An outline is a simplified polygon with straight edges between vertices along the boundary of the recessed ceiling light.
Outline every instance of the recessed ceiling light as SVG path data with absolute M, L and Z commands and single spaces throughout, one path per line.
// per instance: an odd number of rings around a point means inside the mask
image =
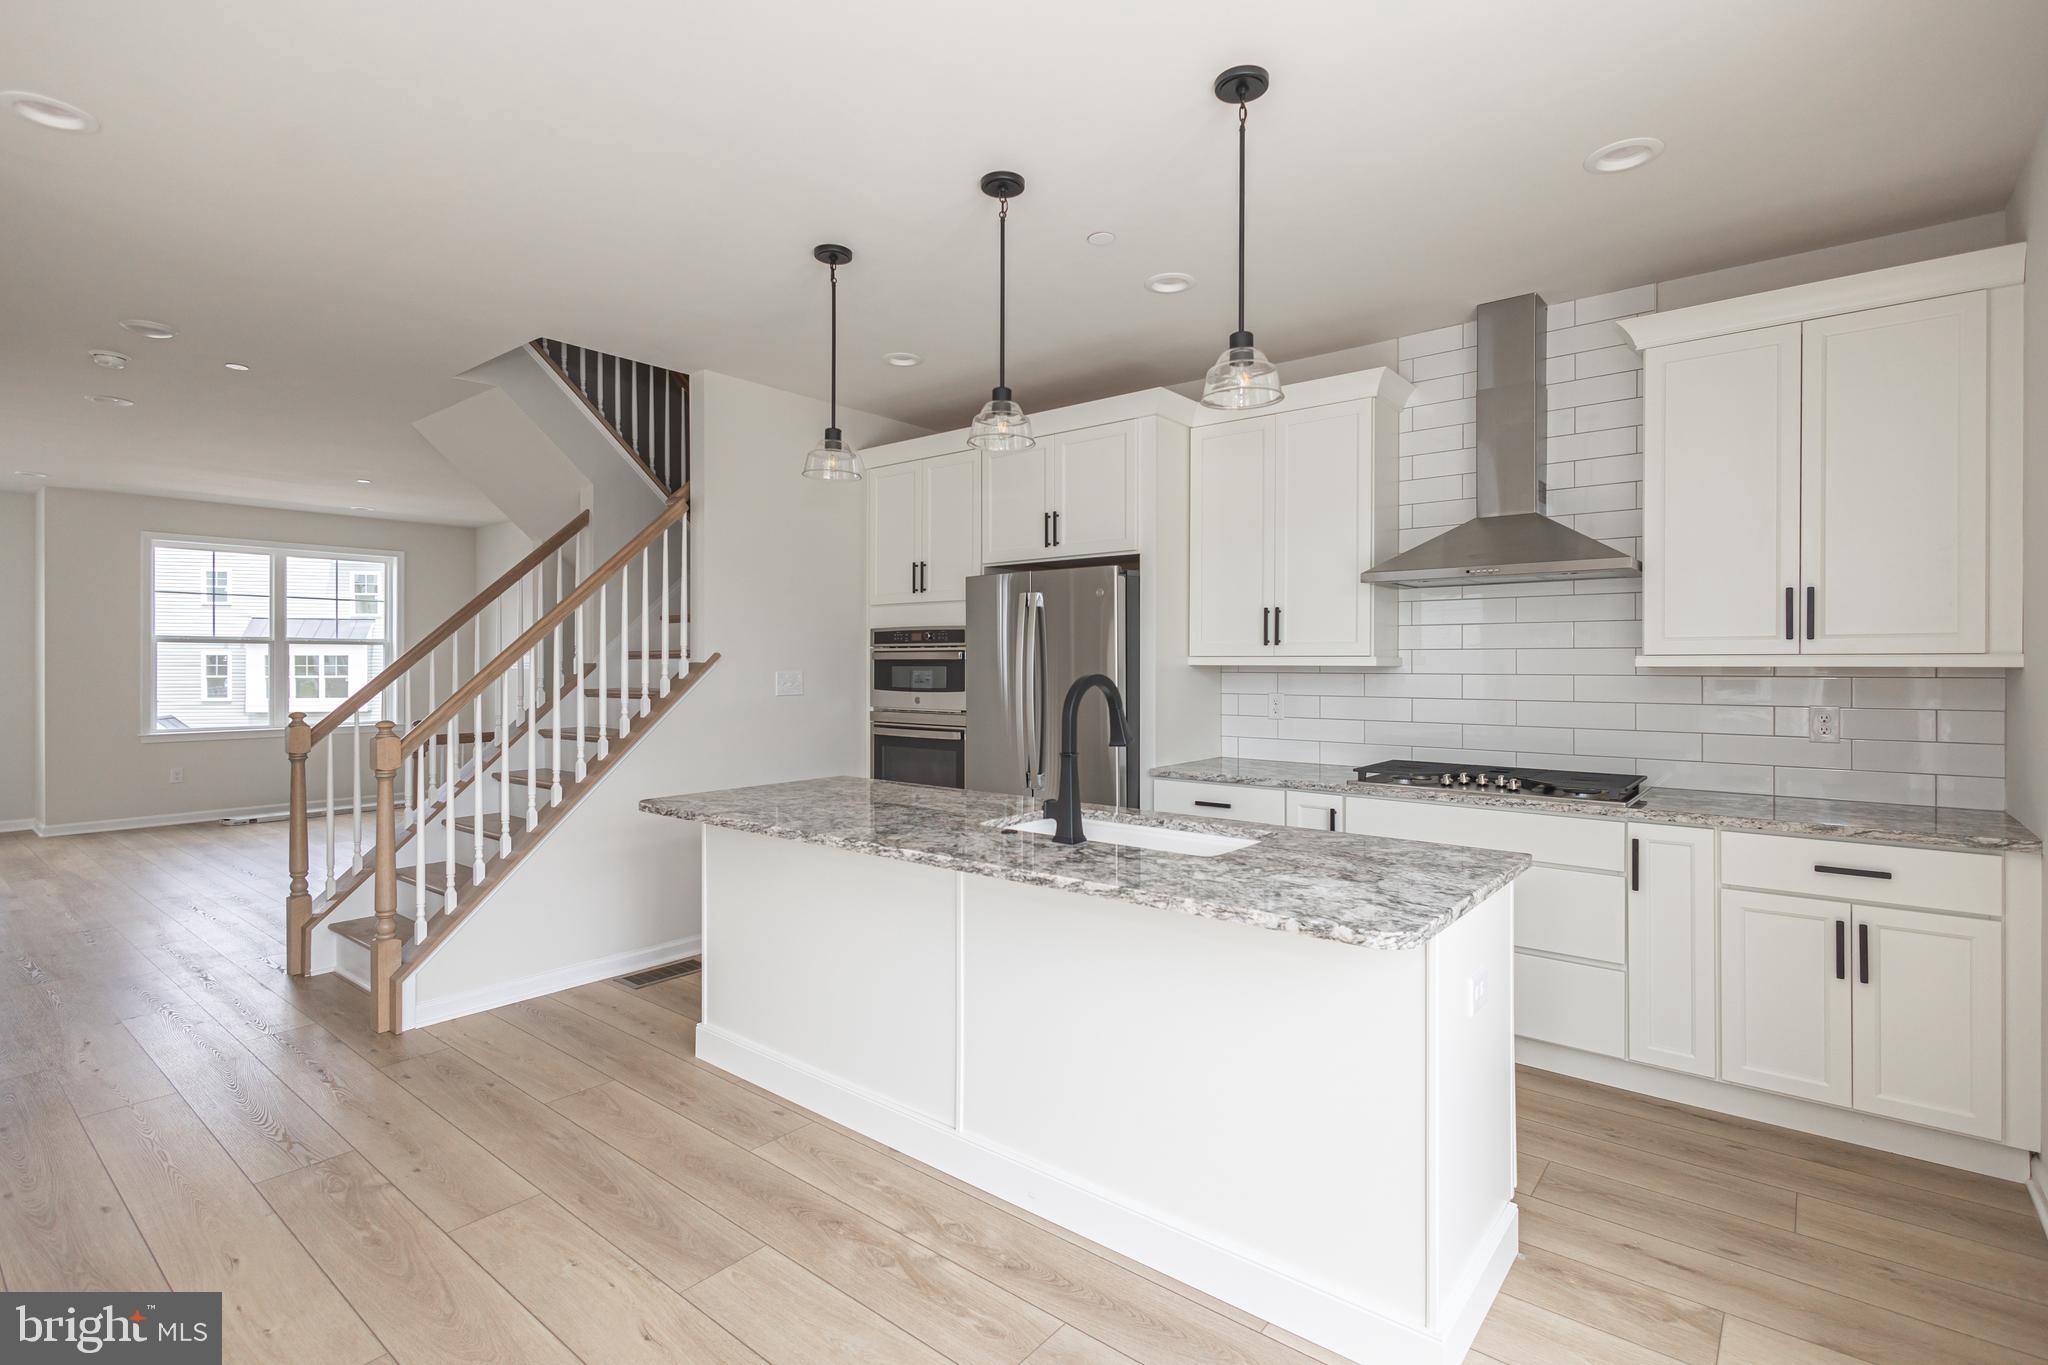
M 353 481 L 359 485 L 370 485 L 372 481 L 367 478 L 357 478 Z
M 18 470 L 14 473 L 20 477 L 36 479 L 45 479 L 49 476 L 41 471 Z
M 119 396 L 103 394 L 86 394 L 87 400 L 96 404 L 124 408 L 135 406 L 133 400 Z
M 913 367 L 922 363 L 922 355 L 910 352 L 900 351 L 885 354 L 883 358 L 886 364 L 896 367 Z
M 1191 289 L 1195 282 L 1192 276 L 1179 272 L 1165 272 L 1149 277 L 1145 282 L 1145 288 L 1154 293 L 1167 294 L 1177 294 Z
M 1099 247 L 1114 244 L 1117 235 L 1109 231 L 1096 231 L 1088 234 L 1085 239 L 1088 244 Z
M 368 512 L 372 510 L 369 506 L 354 505 L 349 508 L 352 512 Z
M 175 337 L 176 330 L 168 324 L 141 318 L 132 318 L 120 321 L 120 327 L 152 340 L 163 340 Z
M 120 370 L 125 368 L 129 362 L 129 357 L 122 353 L 109 350 L 94 350 L 89 353 L 92 361 L 96 366 L 111 370 Z
M 0 97 L 18 116 L 44 127 L 60 131 L 83 132 L 97 131 L 99 124 L 97 118 L 86 111 L 64 101 L 25 90 L 0 91 Z
M 223 367 L 229 371 L 238 372 L 248 372 L 251 368 L 246 364 L 235 362 L 226 362 Z
M 1603 174 L 1624 172 L 1642 166 L 1664 151 L 1664 143 L 1655 137 L 1633 137 L 1612 142 L 1596 149 L 1585 158 L 1583 165 L 1588 172 Z

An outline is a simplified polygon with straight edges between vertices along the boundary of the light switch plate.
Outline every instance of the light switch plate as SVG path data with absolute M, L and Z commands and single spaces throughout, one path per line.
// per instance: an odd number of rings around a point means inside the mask
M 174 784 L 182 784 L 184 780 L 184 770 L 181 766 L 169 769 L 168 776 L 169 783 Z
M 803 675 L 801 671 L 791 670 L 777 670 L 774 675 L 774 695 L 781 697 L 792 696 L 801 696 L 804 692 Z
M 1839 708 L 1832 706 L 1816 706 L 1809 709 L 1809 740 L 1818 743 L 1839 743 L 1841 738 Z

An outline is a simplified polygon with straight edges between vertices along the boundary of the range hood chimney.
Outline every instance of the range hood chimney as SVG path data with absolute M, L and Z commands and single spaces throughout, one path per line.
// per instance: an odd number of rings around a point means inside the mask
M 1512 582 L 1639 575 L 1638 560 L 1545 516 L 1546 494 L 1542 480 L 1546 451 L 1545 302 L 1539 295 L 1529 294 L 1485 304 L 1477 308 L 1477 438 L 1476 517 L 1361 573 L 1363 583 L 1432 588 L 1467 582 Z

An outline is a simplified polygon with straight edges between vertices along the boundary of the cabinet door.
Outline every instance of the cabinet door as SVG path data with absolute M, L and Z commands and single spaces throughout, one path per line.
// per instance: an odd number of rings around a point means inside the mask
M 1866 311 L 1805 323 L 1802 565 L 1816 606 L 1805 653 L 1982 652 L 1986 637 L 1987 336 L 1985 295 L 1974 293 Z
M 982 455 L 982 475 L 985 492 L 984 549 L 986 563 L 999 564 L 1044 559 L 1055 554 L 1050 545 L 1048 485 L 1049 440 L 1042 440 L 1024 451 Z
M 1996 922 L 1928 912 L 1855 906 L 1854 981 L 1854 1106 L 1863 1111 L 1992 1139 L 2001 1137 L 2002 1053 L 2001 926 Z
M 1371 534 L 1375 513 L 1370 400 L 1320 408 L 1276 418 L 1273 532 L 1274 558 L 1275 655 L 1317 656 L 1373 655 L 1373 591 L 1359 581 L 1360 572 L 1372 566 Z
M 1141 505 L 1139 423 L 1127 422 L 1053 437 L 1048 505 L 1058 513 L 1053 530 L 1053 554 L 1059 557 L 1085 557 L 1138 552 Z
M 1632 1060 L 1711 1077 L 1716 1073 L 1716 974 L 1714 956 L 1714 833 L 1710 830 L 1631 823 L 1627 945 L 1629 1010 L 1628 1055 Z
M 1276 420 L 1262 417 L 1196 429 L 1190 447 L 1190 655 L 1199 658 L 1270 656 L 1270 610 L 1273 600 L 1273 472 Z
M 920 602 L 963 601 L 967 577 L 979 572 L 978 540 L 978 490 L 980 466 L 978 452 L 969 451 L 922 461 L 922 559 L 925 563 L 919 597 Z
M 1289 791 L 1286 796 L 1286 823 L 1291 827 L 1336 832 L 1344 830 L 1344 797 Z
M 923 479 L 917 461 L 876 469 L 867 475 L 869 519 L 868 601 L 872 606 L 918 601 L 916 565 L 921 556 L 919 503 Z
M 1795 622 L 1786 615 L 1800 577 L 1800 328 L 1794 324 L 1650 349 L 1645 356 L 1643 604 L 1645 655 L 1798 653 Z
M 1845 903 L 1724 889 L 1721 894 L 1721 1079 L 1844 1107 L 1851 1103 L 1851 991 L 1848 973 L 1853 908 Z

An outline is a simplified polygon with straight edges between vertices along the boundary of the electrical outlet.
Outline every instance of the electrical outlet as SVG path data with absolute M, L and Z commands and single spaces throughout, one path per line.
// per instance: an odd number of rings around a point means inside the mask
M 1469 983 L 1468 1016 L 1476 1017 L 1485 1001 L 1488 991 L 1488 980 L 1486 972 L 1482 970 L 1471 977 Z
M 1281 694 L 1275 693 L 1268 696 L 1268 717 L 1278 719 L 1283 715 Z
M 180 767 L 169 768 L 168 779 L 169 783 L 174 784 L 182 784 L 184 780 L 184 769 Z
M 779 670 L 774 673 L 774 695 L 779 697 L 800 696 L 804 693 L 803 675 L 801 671 L 789 670 Z
M 1809 709 L 1809 740 L 1818 743 L 1838 743 L 1840 739 L 1840 708 L 1832 706 L 1818 706 Z

